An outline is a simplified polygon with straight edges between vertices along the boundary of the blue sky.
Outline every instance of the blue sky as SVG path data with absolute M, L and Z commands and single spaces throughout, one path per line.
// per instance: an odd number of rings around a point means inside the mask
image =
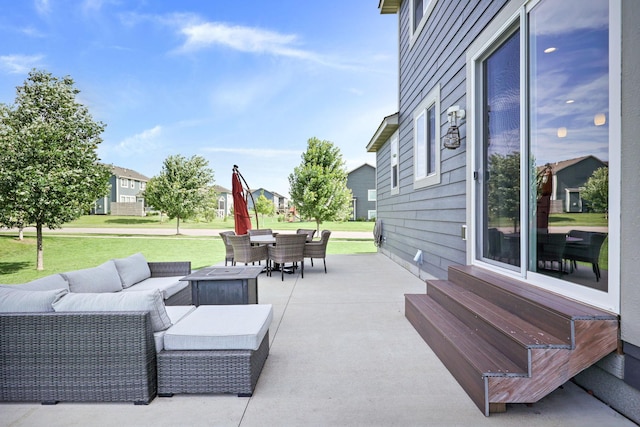
M 173 154 L 204 156 L 215 171 L 216 183 L 230 189 L 232 165 L 237 164 L 250 186 L 288 194 L 288 176 L 300 162 L 310 136 L 328 140 L 340 148 L 349 171 L 366 162 L 375 165 L 375 156 L 365 148 L 384 116 L 397 112 L 397 15 L 380 15 L 376 0 L 277 1 L 167 0 L 0 0 L 0 103 L 13 104 L 16 86 L 23 84 L 31 68 L 43 69 L 58 77 L 70 75 L 81 92 L 77 100 L 88 107 L 95 120 L 107 124 L 98 153 L 103 162 L 136 170 L 150 177 L 159 173 L 164 159 Z

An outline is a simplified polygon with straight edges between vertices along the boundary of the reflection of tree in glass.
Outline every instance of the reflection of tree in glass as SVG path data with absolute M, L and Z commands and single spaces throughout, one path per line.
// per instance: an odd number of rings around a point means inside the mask
M 592 211 L 599 213 L 608 213 L 608 180 L 608 167 L 601 167 L 593 172 L 592 176 L 587 181 L 581 192 L 581 197 L 588 202 Z
M 489 220 L 490 223 L 497 223 L 502 218 L 508 218 L 513 224 L 514 232 L 518 231 L 520 212 L 520 153 L 517 152 L 506 155 L 492 154 L 489 159 L 488 202 Z

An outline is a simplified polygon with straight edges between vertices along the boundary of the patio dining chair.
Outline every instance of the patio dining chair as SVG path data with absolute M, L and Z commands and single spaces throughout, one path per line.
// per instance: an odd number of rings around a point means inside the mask
M 327 230 L 323 230 L 321 233 L 320 240 L 318 241 L 309 242 L 305 243 L 304 256 L 306 258 L 310 258 L 312 267 L 313 265 L 313 258 L 321 258 L 323 259 L 325 274 L 327 273 L 326 266 L 326 250 L 331 231 Z
M 250 263 L 255 264 L 256 260 L 260 264 L 261 260 L 268 261 L 268 254 L 267 247 L 263 245 L 252 246 L 250 240 L 250 236 L 247 234 L 243 235 L 227 235 L 227 239 L 233 248 L 233 265 L 239 262 L 246 264 Z
M 307 236 L 307 242 L 311 242 L 312 241 L 316 230 L 314 229 L 297 229 L 296 233 L 299 234 L 306 234 Z
M 223 242 L 225 246 L 225 266 L 227 266 L 230 261 L 232 266 L 233 264 L 234 258 L 234 254 L 233 247 L 229 242 L 227 238 L 227 236 L 231 235 L 235 235 L 235 231 L 225 231 L 219 233 Z
M 268 228 L 266 229 L 252 229 L 248 230 L 249 235 L 271 235 L 273 234 L 272 229 Z
M 304 252 L 307 234 L 295 234 L 280 234 L 276 235 L 276 241 L 275 246 L 268 246 L 269 270 L 271 270 L 271 265 L 275 263 L 279 264 L 281 275 L 281 280 L 284 280 L 284 267 L 285 263 L 292 263 L 294 268 L 298 262 L 300 262 L 301 268 L 301 277 L 304 278 Z

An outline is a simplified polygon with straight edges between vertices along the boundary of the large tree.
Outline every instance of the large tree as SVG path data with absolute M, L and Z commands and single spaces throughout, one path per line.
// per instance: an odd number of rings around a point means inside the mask
M 96 150 L 104 130 L 104 124 L 94 121 L 87 108 L 76 101 L 77 90 L 71 77 L 57 78 L 44 71 L 32 70 L 23 86 L 18 87 L 14 106 L 0 105 L 0 225 L 21 227 L 35 224 L 37 235 L 37 270 L 44 270 L 42 234 L 43 225 L 53 230 L 85 213 L 96 200 L 108 193 L 109 169 L 98 162 Z
M 350 214 L 352 195 L 351 190 L 347 188 L 347 174 L 342 156 L 339 149 L 330 142 L 313 137 L 308 140 L 307 150 L 302 155 L 302 161 L 300 165 L 294 168 L 294 172 L 289 175 L 290 191 L 292 201 L 301 217 L 311 218 L 315 220 L 318 233 L 322 222 L 334 220 L 347 220 Z
M 166 158 L 161 171 L 159 175 L 151 178 L 147 184 L 144 194 L 146 203 L 167 214 L 170 219 L 177 218 L 176 234 L 180 234 L 180 221 L 193 216 L 200 210 L 206 208 L 216 196 L 213 189 L 214 179 L 214 171 L 208 167 L 208 161 L 200 156 L 193 156 L 188 159 L 180 155 L 173 155 Z

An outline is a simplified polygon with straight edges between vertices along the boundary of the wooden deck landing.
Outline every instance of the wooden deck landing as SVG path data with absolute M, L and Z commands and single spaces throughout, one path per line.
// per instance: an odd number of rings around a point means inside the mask
M 405 316 L 445 365 L 485 415 L 506 411 L 506 403 L 533 403 L 547 395 L 581 371 L 587 368 L 617 348 L 619 322 L 617 315 L 577 302 L 513 279 L 473 266 L 451 266 L 447 280 L 427 281 L 427 294 L 405 294 Z

